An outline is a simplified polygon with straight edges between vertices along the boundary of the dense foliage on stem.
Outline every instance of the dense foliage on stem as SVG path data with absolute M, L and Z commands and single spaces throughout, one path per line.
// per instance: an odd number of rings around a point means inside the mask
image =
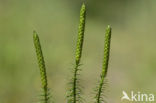
M 105 88 L 103 87 L 105 87 L 106 79 L 107 72 L 108 68 L 109 54 L 110 48 L 111 34 L 111 28 L 109 25 L 106 29 L 105 37 L 104 44 L 104 53 L 103 62 L 102 69 L 101 78 L 98 88 L 96 92 L 97 92 L 96 97 L 96 103 L 103 103 L 105 101 L 103 97 L 103 92 Z
M 83 44 L 84 36 L 85 26 L 86 10 L 85 4 L 82 4 L 82 6 L 80 12 L 80 21 L 78 29 L 78 36 L 76 48 L 75 59 L 75 64 L 73 76 L 71 83 L 72 87 L 71 86 L 70 93 L 68 95 L 68 103 L 72 103 L 81 102 L 80 89 L 79 85 L 78 87 L 78 81 L 79 83 L 78 78 L 78 71 L 79 71 L 78 67 L 80 66 L 80 62 L 82 53 Z
M 81 97 L 81 91 L 79 83 L 79 79 L 78 77 L 80 69 L 79 69 L 82 53 L 84 37 L 85 26 L 86 14 L 86 9 L 85 4 L 82 4 L 80 12 L 80 21 L 78 29 L 78 33 L 77 42 L 75 53 L 75 64 L 73 70 L 73 76 L 71 82 L 70 81 L 71 86 L 69 91 L 68 92 L 68 98 L 67 102 L 70 103 L 80 103 L 84 100 Z M 105 37 L 104 42 L 104 54 L 102 68 L 101 76 L 99 84 L 96 90 L 96 96 L 95 98 L 96 102 L 94 103 L 105 103 L 105 99 L 103 98 L 105 94 L 104 92 L 106 81 L 107 72 L 108 68 L 109 56 L 110 49 L 111 33 L 111 28 L 109 25 L 106 29 Z M 43 92 L 43 98 L 41 102 L 45 103 L 49 103 L 49 98 L 50 100 L 48 89 L 47 77 L 46 73 L 46 69 L 44 59 L 42 52 L 42 51 L 40 43 L 39 38 L 36 32 L 34 30 L 33 36 L 34 44 L 36 51 L 37 58 L 40 71 L 41 81 Z

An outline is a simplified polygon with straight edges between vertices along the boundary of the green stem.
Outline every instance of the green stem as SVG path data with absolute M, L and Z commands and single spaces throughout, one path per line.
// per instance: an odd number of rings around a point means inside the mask
M 75 58 L 75 62 L 76 64 L 74 70 L 73 86 L 73 91 L 72 89 L 73 93 L 73 98 L 72 96 L 73 100 L 73 103 L 76 103 L 78 101 L 77 97 L 78 93 L 77 88 L 78 90 L 77 83 L 77 74 L 79 69 L 77 68 L 79 67 L 82 53 L 83 43 L 84 38 L 85 24 L 86 11 L 85 4 L 82 4 L 82 6 L 80 12 L 80 21 L 78 31 L 78 36 L 76 48 Z
M 102 90 L 104 83 L 105 78 L 107 74 L 108 67 L 109 57 L 110 47 L 111 33 L 111 28 L 109 25 L 106 30 L 105 36 L 104 51 L 103 65 L 102 70 L 101 78 L 98 90 L 97 97 L 97 101 L 96 99 L 97 103 L 100 103 L 101 102 L 100 98 L 101 99 Z
M 43 55 L 41 47 L 39 38 L 36 32 L 34 30 L 33 36 L 34 44 L 36 51 L 36 52 L 38 63 L 40 69 L 40 73 L 42 86 L 44 99 L 44 103 L 48 103 L 48 85 L 47 80 L 46 69 Z
M 74 73 L 74 77 L 73 88 L 73 99 L 74 97 L 73 102 L 76 103 L 77 99 L 77 95 L 76 97 L 77 93 L 76 89 L 77 87 L 77 77 L 78 65 L 76 65 Z

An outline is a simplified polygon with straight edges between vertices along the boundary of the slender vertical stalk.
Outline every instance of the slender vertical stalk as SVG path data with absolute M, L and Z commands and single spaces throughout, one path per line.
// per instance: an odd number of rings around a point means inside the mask
M 108 67 L 109 55 L 110 48 L 111 34 L 111 28 L 109 25 L 106 30 L 105 36 L 104 49 L 104 54 L 103 63 L 101 77 L 100 83 L 98 88 L 98 92 L 96 96 L 96 103 L 101 103 L 102 99 L 101 101 L 102 97 L 101 94 L 102 96 L 102 90 L 104 83 L 105 78 L 107 74 Z
M 39 38 L 36 32 L 34 30 L 33 36 L 34 46 L 35 46 L 37 58 L 40 71 L 41 80 L 43 92 L 44 99 L 43 100 L 44 103 L 48 103 L 48 85 L 47 80 L 46 69 L 44 59 L 42 52 L 42 51 Z
M 83 43 L 84 37 L 85 25 L 85 21 L 86 11 L 85 4 L 82 4 L 82 6 L 80 12 L 80 21 L 78 31 L 77 48 L 76 46 L 76 55 L 75 59 L 76 63 L 74 74 L 74 78 L 73 89 L 73 100 L 74 102 L 72 103 L 76 103 L 77 99 L 77 75 L 78 67 L 80 63 L 82 53 Z
M 85 25 L 86 9 L 84 2 L 81 7 L 80 14 L 80 21 L 78 29 L 78 35 L 76 48 L 75 55 L 75 63 L 74 72 L 72 80 L 72 87 L 70 91 L 71 91 L 68 97 L 68 103 L 76 103 L 76 102 L 81 100 L 79 100 L 80 98 L 80 92 L 79 88 L 80 89 L 78 85 L 78 77 L 77 77 L 79 69 L 77 68 L 79 67 L 82 54 L 83 43 L 84 37 Z

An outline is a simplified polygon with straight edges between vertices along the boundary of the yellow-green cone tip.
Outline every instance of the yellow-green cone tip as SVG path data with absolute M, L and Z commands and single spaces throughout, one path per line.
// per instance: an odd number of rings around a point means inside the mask
M 86 11 L 86 7 L 84 3 L 83 3 L 81 7 L 81 10 L 79 11 L 83 12 L 81 11 L 85 12 Z
M 108 24 L 107 29 L 111 29 L 111 26 L 109 25 Z
M 85 3 L 83 3 L 81 8 L 86 8 L 85 5 Z
M 35 31 L 33 31 L 33 36 L 34 38 L 38 37 L 37 32 Z

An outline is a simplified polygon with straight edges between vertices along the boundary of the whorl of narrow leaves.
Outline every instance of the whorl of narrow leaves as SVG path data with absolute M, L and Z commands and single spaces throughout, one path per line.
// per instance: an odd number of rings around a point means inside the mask
M 78 76 L 78 70 L 79 72 L 78 66 L 79 68 L 82 53 L 83 43 L 84 38 L 85 24 L 86 11 L 85 4 L 82 4 L 82 6 L 80 12 L 80 21 L 78 29 L 78 35 L 76 48 L 75 59 L 76 64 L 75 65 L 74 69 L 74 73 L 71 84 L 72 84 L 72 87 L 70 91 L 69 90 L 70 94 L 68 96 L 68 103 L 74 103 L 79 102 L 79 103 L 83 102 L 80 100 L 82 100 L 80 95 L 80 91 L 79 80 L 77 76 Z
M 104 101 L 102 95 L 103 97 L 102 93 L 103 95 L 102 91 L 103 93 L 103 88 L 106 80 L 105 79 L 105 78 L 107 74 L 108 67 L 109 55 L 110 48 L 111 34 L 111 28 L 109 25 L 106 29 L 105 37 L 104 48 L 104 54 L 103 63 L 101 77 L 100 83 L 98 89 L 98 91 L 96 92 L 98 92 L 96 96 L 96 103 L 102 103 Z
M 39 38 L 36 32 L 34 30 L 33 36 L 34 46 L 35 46 L 37 58 L 40 71 L 41 80 L 43 92 L 43 100 L 42 98 L 43 103 L 48 103 L 49 98 L 48 95 L 48 89 L 47 84 L 48 86 L 47 81 L 46 69 L 44 59 L 42 52 L 42 51 L 40 43 Z

